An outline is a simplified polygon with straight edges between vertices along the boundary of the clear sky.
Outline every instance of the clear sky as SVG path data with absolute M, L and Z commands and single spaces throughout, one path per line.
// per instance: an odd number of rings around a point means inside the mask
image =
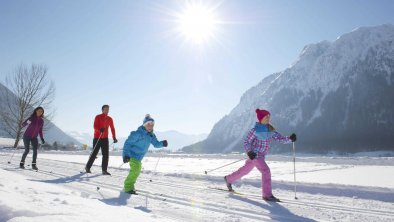
M 102 104 L 108 104 L 119 136 L 125 136 L 141 124 L 146 112 L 156 119 L 156 131 L 174 130 L 189 134 L 209 133 L 215 123 L 237 105 L 242 94 L 268 75 L 285 69 L 293 63 L 305 45 L 326 40 L 333 41 L 340 35 L 361 26 L 371 26 L 394 22 L 394 0 L 347 0 L 325 1 L 316 0 L 284 1 L 243 0 L 213 1 L 101 1 L 73 0 L 44 1 L 0 0 L 0 68 L 1 80 L 21 62 L 28 64 L 35 63 L 48 65 L 49 73 L 57 88 L 55 104 L 56 110 L 55 122 L 62 130 L 92 133 L 93 117 L 100 113 Z

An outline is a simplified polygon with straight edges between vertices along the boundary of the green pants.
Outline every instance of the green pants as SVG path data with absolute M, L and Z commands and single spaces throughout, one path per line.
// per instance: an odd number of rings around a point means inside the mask
M 141 169 L 141 161 L 137 160 L 138 159 L 131 158 L 129 162 L 130 166 L 130 170 L 128 175 L 124 183 L 124 191 L 127 192 L 132 191 L 130 190 L 135 190 L 135 188 L 134 186 L 139 175 L 140 175 Z

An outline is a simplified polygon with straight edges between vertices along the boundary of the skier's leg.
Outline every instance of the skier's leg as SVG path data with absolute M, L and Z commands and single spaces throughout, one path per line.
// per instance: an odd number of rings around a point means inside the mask
M 128 192 L 135 189 L 134 185 L 141 171 L 141 161 L 137 160 L 138 159 L 131 158 L 129 163 L 130 165 L 130 171 L 127 177 L 124 182 L 124 191 L 127 192 Z
M 262 196 L 265 197 L 271 197 L 272 195 L 271 176 L 270 169 L 268 165 L 266 163 L 264 158 L 258 158 L 254 160 L 256 167 L 262 174 Z
M 32 164 L 36 164 L 37 156 L 38 143 L 38 139 L 36 138 L 35 138 L 31 140 L 31 142 L 33 150 L 33 157 Z
M 100 148 L 100 143 L 99 139 L 95 138 L 94 140 L 93 138 L 93 144 L 94 150 L 92 152 L 86 165 L 86 169 L 90 169 L 94 162 Z
M 24 164 L 26 158 L 29 152 L 30 146 L 30 140 L 31 142 L 30 138 L 26 137 L 23 137 L 23 141 L 25 149 L 24 154 L 23 152 L 22 158 L 20 163 L 22 164 L 20 165 Z
M 246 159 L 244 166 L 240 167 L 237 171 L 234 172 L 229 175 L 226 176 L 227 182 L 231 183 L 235 183 L 234 182 L 250 172 L 254 167 L 254 164 L 252 160 L 248 159 L 247 161 Z
M 108 163 L 109 159 L 109 143 L 108 138 L 104 138 L 106 139 L 102 139 L 101 144 L 102 160 L 102 170 L 103 172 L 107 172 Z

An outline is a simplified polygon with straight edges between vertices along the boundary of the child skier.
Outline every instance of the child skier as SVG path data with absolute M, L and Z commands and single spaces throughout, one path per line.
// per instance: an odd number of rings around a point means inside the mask
M 137 131 L 132 131 L 129 136 L 124 145 L 123 152 L 123 162 L 125 163 L 129 162 L 130 167 L 130 171 L 127 177 L 124 182 L 124 192 L 131 194 L 137 194 L 135 190 L 135 184 L 141 170 L 141 162 L 148 149 L 151 143 L 155 148 L 160 148 L 169 146 L 167 140 L 159 142 L 153 132 L 154 120 L 148 113 L 143 121 L 143 125 L 138 128 Z
M 270 170 L 268 166 L 265 161 L 265 157 L 269 149 L 270 149 L 269 144 L 272 140 L 276 140 L 285 143 L 296 142 L 296 136 L 294 133 L 287 137 L 283 136 L 275 130 L 275 129 L 270 123 L 270 114 L 267 110 L 263 110 L 257 109 L 256 111 L 258 122 L 256 122 L 255 127 L 250 130 L 244 142 L 244 148 L 249 158 L 241 168 L 231 174 L 224 177 L 224 179 L 229 190 L 230 191 L 234 191 L 232 188 L 232 183 L 249 173 L 255 166 L 262 174 L 262 196 L 264 200 L 269 201 L 281 201 L 272 194 L 271 179 L 271 175 Z

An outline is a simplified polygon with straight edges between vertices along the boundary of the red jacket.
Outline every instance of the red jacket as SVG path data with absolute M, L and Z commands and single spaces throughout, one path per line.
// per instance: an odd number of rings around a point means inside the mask
M 96 116 L 94 122 L 94 138 L 103 138 L 108 138 L 108 127 L 111 127 L 111 130 L 113 139 L 115 139 L 116 138 L 115 131 L 112 118 L 106 114 L 100 114 Z M 101 128 L 105 128 L 104 132 L 102 133 L 101 137 L 100 136 L 101 132 L 100 131 Z

